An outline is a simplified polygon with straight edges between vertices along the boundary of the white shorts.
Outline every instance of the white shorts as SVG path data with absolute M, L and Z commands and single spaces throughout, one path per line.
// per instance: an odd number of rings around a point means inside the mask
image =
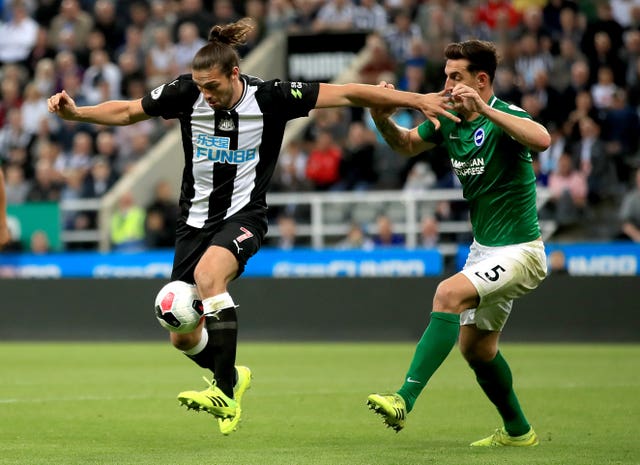
M 480 329 L 496 331 L 502 330 L 509 316 L 514 299 L 522 296 L 534 289 L 543 281 L 547 273 L 547 263 L 543 241 L 537 240 L 526 243 L 495 247 L 489 247 L 478 244 L 474 239 L 464 267 L 461 272 L 472 282 L 480 297 L 480 302 L 477 308 L 463 311 L 460 316 L 460 325 L 470 325 L 474 324 Z

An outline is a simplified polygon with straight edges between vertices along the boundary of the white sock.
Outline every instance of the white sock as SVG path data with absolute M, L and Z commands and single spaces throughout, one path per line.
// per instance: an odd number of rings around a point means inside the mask
M 226 292 L 209 298 L 203 299 L 202 302 L 205 316 L 214 315 L 223 309 L 232 307 L 235 308 L 236 306 L 233 301 L 233 300 L 228 292 Z
M 206 346 L 208 342 L 209 338 L 208 332 L 204 326 L 203 326 L 200 340 L 193 348 L 183 351 L 184 355 L 192 356 L 197 354 L 201 352 Z

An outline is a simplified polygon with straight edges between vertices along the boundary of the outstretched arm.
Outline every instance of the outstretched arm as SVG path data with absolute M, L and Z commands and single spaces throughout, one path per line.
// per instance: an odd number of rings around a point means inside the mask
M 78 121 L 97 124 L 122 126 L 131 124 L 152 118 L 144 112 L 142 105 L 142 99 L 130 101 L 116 100 L 107 101 L 94 106 L 86 106 L 80 107 L 76 106 L 75 102 L 64 90 L 52 96 L 47 100 L 49 112 L 54 113 L 66 120 Z
M 435 144 L 425 141 L 421 138 L 418 132 L 417 127 L 410 130 L 396 124 L 391 117 L 396 110 L 394 107 L 379 107 L 375 108 L 371 108 L 371 115 L 377 128 L 389 146 L 395 151 L 401 154 L 411 156 L 421 153 L 434 147 Z M 383 81 L 378 84 L 378 87 L 390 89 L 394 89 L 394 85 Z M 439 121 L 435 118 L 436 127 L 440 126 Z
M 392 85 L 387 84 L 378 86 L 354 83 L 339 85 L 321 83 L 316 108 L 348 106 L 358 106 L 383 109 L 393 112 L 397 108 L 410 108 L 420 111 L 439 128 L 438 116 L 443 116 L 459 123 L 458 117 L 446 111 L 450 108 L 449 98 L 444 96 L 444 92 L 424 94 L 420 94 L 395 90 Z

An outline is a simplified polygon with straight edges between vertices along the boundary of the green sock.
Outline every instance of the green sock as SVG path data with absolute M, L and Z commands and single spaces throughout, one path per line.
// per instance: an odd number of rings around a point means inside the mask
M 519 436 L 525 434 L 530 430 L 530 426 L 521 408 L 516 395 L 513 389 L 512 374 L 508 364 L 499 351 L 496 356 L 491 362 L 476 362 L 470 363 L 471 368 L 475 371 L 477 381 L 487 396 L 496 407 L 504 423 L 506 431 L 512 436 Z
M 459 333 L 459 315 L 441 312 L 432 312 L 430 322 L 416 347 L 415 353 L 403 385 L 397 392 L 405 401 L 408 413 L 412 410 L 414 404 L 423 389 L 431 377 L 446 358 L 457 341 Z

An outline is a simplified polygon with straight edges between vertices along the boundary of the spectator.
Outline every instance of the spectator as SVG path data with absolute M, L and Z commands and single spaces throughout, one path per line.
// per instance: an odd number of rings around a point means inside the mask
M 125 39 L 125 33 L 124 22 L 118 18 L 116 4 L 113 0 L 96 0 L 93 4 L 93 8 L 94 30 L 99 31 L 104 38 L 105 44 L 105 49 L 111 59 L 115 59 L 115 50 L 123 44 Z
M 294 23 L 296 16 L 296 12 L 291 1 L 287 0 L 269 0 L 267 4 L 266 22 L 265 26 L 267 35 L 279 32 L 285 32 L 289 30 Z
M 108 191 L 112 188 L 118 178 L 113 171 L 107 159 L 103 155 L 98 155 L 92 161 L 92 165 L 90 170 L 84 179 L 83 189 L 81 196 L 83 198 L 99 198 L 107 194 Z
M 454 41 L 456 23 L 461 23 L 460 2 L 444 1 L 433 1 L 429 2 L 422 2 L 417 8 L 415 16 L 415 21 L 421 28 L 424 41 L 428 46 L 431 51 L 442 50 L 445 44 Z
M 367 236 L 363 227 L 360 223 L 352 222 L 349 226 L 346 236 L 336 244 L 336 248 L 342 250 L 371 250 L 375 247 L 373 240 Z
M 406 179 L 404 183 L 403 190 L 409 192 L 423 192 L 435 186 L 437 179 L 429 164 L 423 161 L 420 161 L 413 164 L 409 171 Z
M 144 247 L 149 250 L 171 248 L 175 245 L 175 235 L 171 233 L 171 229 L 166 225 L 164 217 L 161 212 L 155 209 L 147 209 L 144 227 Z
M 146 60 L 145 69 L 148 88 L 154 88 L 162 83 L 172 80 L 178 73 L 178 64 L 176 60 L 176 48 L 172 41 L 169 29 L 163 26 L 158 26 L 154 31 L 154 42 L 148 52 Z
M 377 84 L 382 80 L 388 80 L 381 77 L 395 73 L 396 65 L 394 57 L 391 55 L 388 47 L 381 35 L 375 34 L 371 34 L 367 37 L 366 48 L 370 50 L 370 60 L 359 70 L 360 78 L 360 82 L 367 84 Z
M 608 49 L 614 53 L 623 48 L 623 27 L 613 18 L 611 6 L 608 1 L 597 2 L 597 16 L 594 20 L 589 22 L 583 35 L 580 46 L 584 54 L 589 57 L 593 57 L 597 55 L 596 48 L 597 41 L 596 36 L 600 33 L 604 33 L 609 43 Z
M 114 251 L 135 251 L 143 249 L 145 234 L 144 226 L 145 220 L 145 211 L 140 207 L 136 205 L 132 192 L 128 191 L 121 196 L 118 202 L 117 208 L 111 217 L 110 232 L 111 243 Z
M 389 247 L 402 246 L 405 242 L 403 236 L 394 232 L 394 226 L 390 218 L 384 214 L 379 214 L 376 219 L 376 224 L 377 228 L 376 233 L 373 237 L 373 240 L 375 247 Z
M 436 248 L 439 244 L 440 238 L 439 227 L 439 223 L 437 219 L 433 216 L 428 215 L 423 218 L 420 224 L 420 240 L 419 245 L 424 248 Z
M 571 70 L 574 63 L 584 59 L 574 41 L 564 38 L 559 42 L 559 53 L 553 56 L 551 67 L 549 74 L 549 81 L 551 86 L 559 92 L 563 91 L 571 84 Z M 557 104 L 561 105 L 564 103 L 560 100 Z
M 562 15 L 565 10 L 569 10 L 577 16 L 578 11 L 578 7 L 575 1 L 565 0 L 549 0 L 543 8 L 543 23 L 549 27 L 554 38 L 562 34 L 563 27 L 562 22 Z
M 548 270 L 549 274 L 554 275 L 567 275 L 568 271 L 566 261 L 566 256 L 562 250 L 557 249 L 549 253 L 548 258 Z
M 31 185 L 29 181 L 25 179 L 25 175 L 24 168 L 18 164 L 8 164 L 5 169 L 5 191 L 6 203 L 9 205 L 22 204 L 26 202 Z
M 44 58 L 39 60 L 35 66 L 35 69 L 33 79 L 34 84 L 38 87 L 40 94 L 44 96 L 49 95 L 54 92 L 56 76 L 55 63 L 52 56 L 51 58 Z
M 540 123 L 547 125 L 551 121 L 558 122 L 562 122 L 560 115 L 562 111 L 560 94 L 549 82 L 549 72 L 545 69 L 540 69 L 535 73 L 533 84 L 531 91 L 541 103 L 543 110 Z
M 114 133 L 109 130 L 102 130 L 96 135 L 95 144 L 96 148 L 95 159 L 102 158 L 112 168 L 117 165 L 119 154 L 119 150 Z M 115 171 L 113 175 L 117 177 Z
M 68 50 L 64 50 L 56 53 L 55 58 L 55 82 L 56 90 L 61 90 L 65 83 L 64 82 L 68 76 L 72 75 L 81 81 L 84 73 L 84 68 L 79 63 L 77 58 L 78 54 Z
M 23 94 L 24 100 L 21 108 L 22 112 L 22 126 L 25 132 L 34 137 L 40 131 L 42 120 L 46 121 L 50 128 L 55 129 L 58 124 L 57 120 L 51 117 L 48 112 L 46 98 L 44 98 L 35 82 L 31 81 L 25 88 Z
M 54 167 L 55 169 L 66 176 L 68 171 L 73 170 L 80 170 L 85 176 L 90 168 L 92 163 L 93 151 L 93 140 L 91 135 L 86 132 L 77 132 L 73 137 L 73 142 L 71 150 L 65 152 L 57 158 Z
M 590 72 L 590 83 L 593 84 L 598 81 L 598 74 L 601 67 L 605 66 L 611 69 L 613 76 L 613 81 L 616 85 L 625 86 L 626 67 L 618 54 L 620 49 L 613 49 L 612 40 L 606 32 L 597 32 L 594 37 L 594 47 L 592 53 L 586 55 L 589 62 Z
M 228 22 L 233 22 L 239 18 L 235 13 L 231 18 L 227 18 L 220 16 L 222 11 L 226 11 L 229 7 L 233 12 L 233 7 L 229 0 L 216 0 L 217 5 L 216 12 L 212 15 L 210 10 L 208 11 L 204 8 L 201 0 L 181 0 L 175 21 L 173 25 L 173 30 L 169 34 L 169 39 L 174 42 L 178 40 L 178 30 L 182 24 L 188 22 L 196 25 L 200 37 L 204 38 L 208 37 L 209 30 L 213 24 L 224 24 Z
M 47 254 L 51 252 L 50 240 L 47 234 L 44 230 L 35 230 L 30 237 L 30 253 L 37 255 L 42 255 Z
M 549 52 L 551 48 L 552 41 L 551 40 L 552 33 L 551 31 L 544 22 L 542 9 L 536 5 L 531 5 L 522 10 L 522 20 L 517 28 L 519 28 L 518 35 L 521 37 L 525 35 L 530 35 L 534 36 L 540 45 L 542 50 Z
M 387 13 L 383 6 L 380 5 L 377 0 L 360 0 L 359 4 L 356 5 L 353 15 L 353 27 L 358 30 L 373 32 L 380 34 L 383 33 L 388 24 Z
M 596 122 L 600 122 L 600 114 L 594 106 L 590 90 L 584 90 L 577 93 L 573 109 L 568 116 L 564 124 L 563 130 L 571 143 L 577 142 L 580 138 L 580 121 L 586 118 L 588 118 Z
M 609 199 L 618 194 L 620 190 L 620 186 L 612 159 L 607 153 L 605 145 L 600 136 L 601 132 L 601 126 L 590 118 L 584 118 L 579 121 L 580 140 L 573 145 L 573 156 L 575 160 L 579 160 L 579 164 L 580 170 L 587 176 L 589 200 L 591 204 L 595 204 L 605 199 Z
M 522 85 L 524 90 L 530 90 L 534 88 L 536 75 L 540 72 L 548 73 L 551 68 L 552 62 L 552 58 L 549 52 L 542 49 L 541 48 L 537 39 L 534 34 L 525 34 L 520 39 L 518 45 L 519 53 L 515 63 L 515 70 L 523 81 Z
M 58 179 L 58 177 L 50 161 L 44 159 L 37 161 L 35 169 L 35 180 L 27 196 L 27 200 L 33 202 L 58 202 L 60 199 L 60 194 L 62 189 L 62 185 Z
M 94 23 L 92 17 L 87 12 L 83 11 L 78 0 L 63 0 L 60 6 L 59 14 L 53 17 L 49 30 L 49 34 L 50 44 L 55 50 L 60 51 L 64 49 L 64 36 L 73 38 L 72 51 L 77 52 L 81 51 L 86 45 L 89 34 L 93 27 Z
M 627 183 L 630 179 L 629 175 L 637 162 L 636 157 L 637 151 L 639 147 L 640 119 L 636 109 L 630 106 L 627 101 L 627 94 L 624 89 L 617 89 L 613 94 L 610 107 L 605 113 L 603 120 L 603 126 L 602 133 L 608 155 L 613 159 L 616 166 L 617 177 L 620 182 Z
M 178 41 L 175 47 L 175 58 L 179 74 L 190 73 L 191 71 L 191 63 L 196 53 L 201 47 L 205 45 L 205 41 L 199 35 L 197 26 L 193 23 L 189 22 L 182 23 L 178 29 Z
M 25 4 L 22 0 L 13 0 L 11 3 L 11 19 L 7 22 L 0 22 L 0 63 L 17 63 L 26 61 L 35 45 L 38 33 L 38 23 L 30 17 Z
M 276 248 L 283 250 L 290 250 L 298 245 L 297 228 L 297 224 L 294 217 L 286 215 L 281 215 L 277 218 L 278 236 L 276 244 Z
M 266 24 L 266 14 L 264 0 L 248 0 L 244 3 L 246 15 L 244 16 L 251 18 L 254 23 L 254 28 L 247 36 L 247 42 L 238 48 L 238 52 L 241 58 L 247 56 L 265 37 L 267 33 Z
M 293 23 L 290 27 L 290 32 L 299 33 L 307 33 L 311 31 L 319 10 L 319 6 L 321 3 L 315 0 L 292 0 L 294 5 L 294 10 L 296 13 Z
M 607 66 L 601 66 L 597 71 L 597 82 L 591 86 L 592 99 L 594 107 L 598 110 L 607 110 L 611 108 L 614 95 L 618 89 L 614 81 L 614 77 L 612 69 Z
M 518 86 L 518 77 L 513 70 L 508 67 L 499 66 L 496 71 L 494 86 L 494 90 L 497 97 L 501 99 L 517 105 L 519 105 L 523 94 Z
M 13 109 L 19 109 L 22 104 L 22 99 L 20 93 L 20 84 L 17 79 L 4 77 L 0 86 L 0 128 L 5 127 L 8 112 Z
M 314 32 L 339 31 L 350 31 L 353 27 L 354 17 L 356 8 L 352 0 L 329 0 L 320 7 L 312 27 Z
M 119 65 L 123 55 L 128 54 L 133 63 L 133 65 L 128 66 L 128 72 L 140 71 L 145 60 L 145 49 L 143 46 L 143 30 L 136 25 L 128 25 L 125 31 L 125 39 L 123 45 L 117 48 L 114 56 Z M 123 75 L 128 73 L 120 66 Z
M 159 27 L 167 28 L 171 32 L 176 20 L 176 13 L 173 9 L 169 0 L 154 0 L 150 2 L 150 9 L 145 0 L 139 0 L 130 4 L 130 16 L 132 24 L 140 28 L 143 34 L 142 42 L 142 46 L 146 53 L 153 46 L 155 30 Z
M 6 157 L 12 148 L 20 148 L 26 150 L 32 140 L 33 136 L 25 131 L 22 122 L 23 121 L 21 108 L 12 108 L 7 115 L 7 122 L 0 130 L 0 156 Z
M 274 176 L 272 189 L 280 191 L 289 192 L 305 191 L 310 190 L 311 186 L 305 174 L 308 156 L 308 154 L 304 151 L 302 142 L 298 139 L 292 139 L 286 146 L 278 158 L 278 162 Z
M 119 177 L 125 172 L 140 158 L 145 155 L 148 150 L 157 124 L 151 120 L 146 120 L 136 124 L 135 126 L 121 126 L 116 128 L 114 133 L 116 144 L 118 148 L 118 157 L 112 161 L 116 162 L 111 166 Z
M 637 169 L 634 176 L 634 187 L 624 195 L 619 211 L 619 218 L 621 222 L 621 227 L 622 237 L 633 242 L 640 243 L 640 169 Z
M 557 170 L 550 174 L 548 182 L 548 186 L 551 194 L 550 207 L 554 219 L 561 226 L 566 226 L 575 224 L 581 217 L 587 204 L 587 200 L 588 188 L 586 176 L 582 171 L 575 169 L 573 160 L 570 154 L 564 153 L 559 157 Z
M 82 93 L 89 105 L 94 105 L 106 100 L 112 100 L 121 98 L 120 93 L 120 89 L 122 74 L 117 65 L 110 61 L 109 56 L 105 50 L 93 50 L 90 56 L 90 67 L 85 71 L 82 82 Z
M 81 199 L 83 195 L 83 188 L 85 177 L 85 172 L 79 169 L 68 169 L 65 174 L 65 183 L 61 191 L 60 197 L 60 201 L 71 201 Z M 85 213 L 74 211 L 64 212 L 62 220 L 64 230 L 72 230 L 85 229 L 76 224 L 77 219 Z M 79 222 L 83 225 L 87 223 L 84 221 Z
M 480 2 L 479 6 L 476 7 L 476 14 L 479 21 L 486 24 L 492 30 L 496 29 L 500 26 L 500 22 L 503 20 L 509 29 L 515 29 L 520 22 L 520 15 L 517 10 L 513 7 L 510 1 L 502 0 L 491 0 L 484 2 Z
M 180 209 L 178 204 L 178 200 L 169 181 L 164 178 L 156 183 L 154 191 L 154 196 L 147 208 L 147 217 L 150 212 L 155 212 L 162 216 L 162 223 L 165 225 L 166 233 L 163 238 L 165 246 L 173 246 L 175 239 L 175 233 L 177 221 L 180 214 Z
M 558 161 L 561 155 L 569 149 L 566 138 L 562 131 L 560 126 L 556 124 L 551 124 L 547 126 L 551 140 L 550 146 L 545 150 L 538 154 L 538 159 L 540 166 L 540 173 L 546 181 L 551 173 L 557 170 Z M 548 183 L 545 181 L 544 186 Z
M 584 32 L 584 19 L 578 12 L 574 6 L 564 6 L 559 12 L 558 20 L 559 22 L 557 30 L 552 30 L 552 37 L 557 45 L 564 40 L 572 42 L 579 50 Z
M 350 123 L 348 135 L 344 148 L 340 165 L 340 181 L 334 189 L 341 190 L 369 190 L 374 186 L 378 178 L 375 168 L 374 157 L 374 151 L 375 135 L 360 121 Z
M 342 148 L 334 142 L 333 138 L 328 130 L 323 129 L 319 131 L 317 138 L 309 155 L 306 167 L 306 177 L 313 185 L 317 190 L 327 190 L 336 184 L 340 179 L 340 167 L 342 156 Z
M 472 5 L 469 4 L 460 6 L 460 15 L 458 21 L 455 22 L 454 27 L 454 40 L 457 42 L 462 42 L 471 39 L 475 39 L 488 41 L 492 39 L 491 31 L 486 22 L 481 22 L 476 14 L 475 7 Z
M 412 21 L 412 17 L 410 11 L 406 10 L 401 10 L 396 13 L 392 23 L 387 28 L 384 34 L 385 41 L 390 51 L 391 56 L 395 58 L 396 63 L 401 64 L 406 62 L 411 56 L 413 44 L 417 42 L 422 42 L 422 33 L 420 28 L 416 23 Z

